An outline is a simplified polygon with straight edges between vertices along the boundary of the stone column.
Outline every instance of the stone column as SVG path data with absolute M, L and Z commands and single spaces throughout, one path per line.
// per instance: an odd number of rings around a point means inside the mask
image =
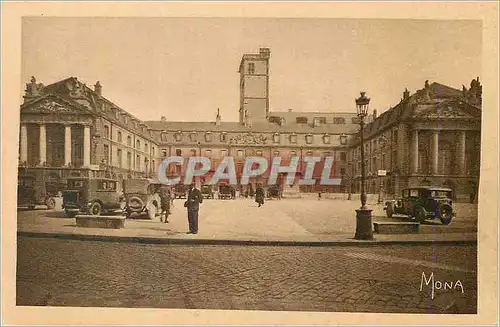
M 438 175 L 438 166 L 439 146 L 439 134 L 437 130 L 433 130 L 432 133 L 431 151 L 432 169 L 432 174 L 436 175 L 437 173 Z
M 24 124 L 22 124 L 21 127 L 20 147 L 20 162 L 27 162 L 28 158 L 28 141 L 27 126 Z
M 85 125 L 87 126 L 84 126 L 84 133 L 83 152 L 83 166 L 87 168 L 90 167 L 90 157 L 91 145 L 90 130 L 90 126 Z
M 42 165 L 47 162 L 46 153 L 46 128 L 45 124 L 40 124 L 39 129 L 39 134 L 40 132 L 39 139 L 39 164 Z
M 419 158 L 419 151 L 418 147 L 419 139 L 419 131 L 417 130 L 413 130 L 412 139 L 412 171 L 414 174 L 418 173 L 419 165 L 418 166 Z
M 71 125 L 65 125 L 65 145 L 64 160 L 65 166 L 68 166 L 71 162 L 72 151 L 71 134 Z
M 457 162 L 458 172 L 459 175 L 465 175 L 466 173 L 465 169 L 466 153 L 466 131 L 461 131 L 459 132 L 458 143 Z

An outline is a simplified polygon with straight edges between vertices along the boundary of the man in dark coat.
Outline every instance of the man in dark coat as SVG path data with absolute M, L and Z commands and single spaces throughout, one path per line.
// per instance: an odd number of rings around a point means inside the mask
M 256 189 L 255 198 L 255 202 L 258 203 L 258 207 L 260 207 L 264 204 L 264 200 L 265 194 L 264 190 L 261 184 L 258 184 L 258 185 Z
M 189 231 L 188 234 L 198 234 L 198 218 L 199 206 L 203 201 L 203 197 L 200 190 L 196 188 L 194 183 L 189 186 L 187 201 L 183 204 L 187 208 L 188 214 Z

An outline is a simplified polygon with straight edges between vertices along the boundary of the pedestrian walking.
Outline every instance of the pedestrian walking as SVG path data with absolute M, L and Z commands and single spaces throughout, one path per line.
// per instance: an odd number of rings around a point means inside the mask
M 261 184 L 259 183 L 256 189 L 255 196 L 255 202 L 258 203 L 258 207 L 260 207 L 264 204 L 264 200 L 265 194 L 264 190 Z
M 170 198 L 170 194 L 167 190 L 160 188 L 159 191 L 161 210 L 160 218 L 160 222 L 168 223 L 168 217 L 170 214 L 170 206 L 171 202 Z M 163 217 L 165 217 L 164 221 Z
M 320 192 L 318 192 L 318 200 L 321 200 L 322 198 L 322 193 Z
M 194 183 L 189 186 L 188 195 L 184 205 L 187 209 L 188 216 L 189 232 L 186 234 L 198 234 L 198 222 L 199 206 L 203 201 L 203 197 L 200 191 L 196 187 Z

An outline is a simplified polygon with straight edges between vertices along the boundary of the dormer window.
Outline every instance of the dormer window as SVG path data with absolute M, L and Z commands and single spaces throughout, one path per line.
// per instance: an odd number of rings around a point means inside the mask
M 161 141 L 167 141 L 167 134 L 168 136 L 167 132 L 161 132 L 160 137 L 161 137 Z
M 253 63 L 248 63 L 248 74 L 254 74 L 255 70 L 255 64 Z
M 326 144 L 330 144 L 331 142 L 331 138 L 329 134 L 324 134 L 323 137 L 323 143 Z
M 294 133 L 290 135 L 289 138 L 290 143 L 294 144 L 297 143 L 297 135 Z
M 191 132 L 189 136 L 190 141 L 195 142 L 197 141 L 197 133 L 195 132 Z
M 280 134 L 278 133 L 274 133 L 273 138 L 273 143 L 280 143 Z
M 333 124 L 345 124 L 345 118 L 343 117 L 334 117 L 333 120 Z
M 326 118 L 324 117 L 315 117 L 313 121 L 313 125 L 314 127 L 318 126 L 322 124 L 326 124 Z
M 343 145 L 347 145 L 347 135 L 343 134 L 340 137 L 340 144 Z
M 208 142 L 212 142 L 213 138 L 212 133 L 210 132 L 206 132 L 205 135 L 205 141 Z
M 296 119 L 296 123 L 299 124 L 307 124 L 308 122 L 308 121 L 307 117 L 297 117 Z
M 224 133 L 221 133 L 220 136 L 220 142 L 227 142 L 227 135 L 224 131 Z
M 268 119 L 270 123 L 272 123 L 279 124 L 281 119 L 280 117 L 276 116 L 270 116 Z
M 177 131 L 174 135 L 174 137 L 175 141 L 179 142 L 182 141 L 182 133 L 181 131 Z
M 311 134 L 307 134 L 305 137 L 307 145 L 308 144 L 312 144 L 313 142 L 313 135 Z

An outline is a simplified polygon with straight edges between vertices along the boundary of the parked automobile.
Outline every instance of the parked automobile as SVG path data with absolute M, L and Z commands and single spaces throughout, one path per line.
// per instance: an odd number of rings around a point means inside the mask
M 36 177 L 28 175 L 18 175 L 17 198 L 17 208 L 27 208 L 33 210 L 36 205 L 46 205 L 48 209 L 53 209 L 55 206 L 55 201 L 53 197 L 48 193 L 46 189 L 45 184 L 39 185 L 36 181 Z
M 201 185 L 201 192 L 203 197 L 209 199 L 214 199 L 214 192 L 213 185 L 206 184 L 202 184 L 204 185 Z
M 227 184 L 219 184 L 218 199 L 231 199 L 232 197 L 233 192 L 232 191 L 232 186 Z
M 270 185 L 267 190 L 267 197 L 270 198 L 274 198 L 281 199 L 281 188 L 277 185 Z
M 389 218 L 395 214 L 402 214 L 413 218 L 420 223 L 428 219 L 435 219 L 439 218 L 443 224 L 448 225 L 451 221 L 455 214 L 452 207 L 452 190 L 448 188 L 434 187 L 416 187 L 414 188 L 402 189 L 402 198 L 396 200 L 386 201 L 384 210 Z
M 100 215 L 104 212 L 113 212 L 121 208 L 121 195 L 117 188 L 117 180 L 102 178 L 95 178 L 70 177 L 67 181 L 67 188 L 63 193 L 63 206 L 66 216 L 73 217 L 79 213 L 95 215 Z
M 188 186 L 184 184 L 179 183 L 179 184 L 174 185 L 174 197 L 177 198 L 187 198 Z
M 128 179 L 123 181 L 123 187 L 125 199 L 125 209 L 124 209 L 126 217 L 129 218 L 133 213 L 137 214 L 146 213 L 149 218 L 152 219 L 161 214 L 161 199 L 159 194 L 162 184 L 157 181 L 149 179 L 142 179 Z

